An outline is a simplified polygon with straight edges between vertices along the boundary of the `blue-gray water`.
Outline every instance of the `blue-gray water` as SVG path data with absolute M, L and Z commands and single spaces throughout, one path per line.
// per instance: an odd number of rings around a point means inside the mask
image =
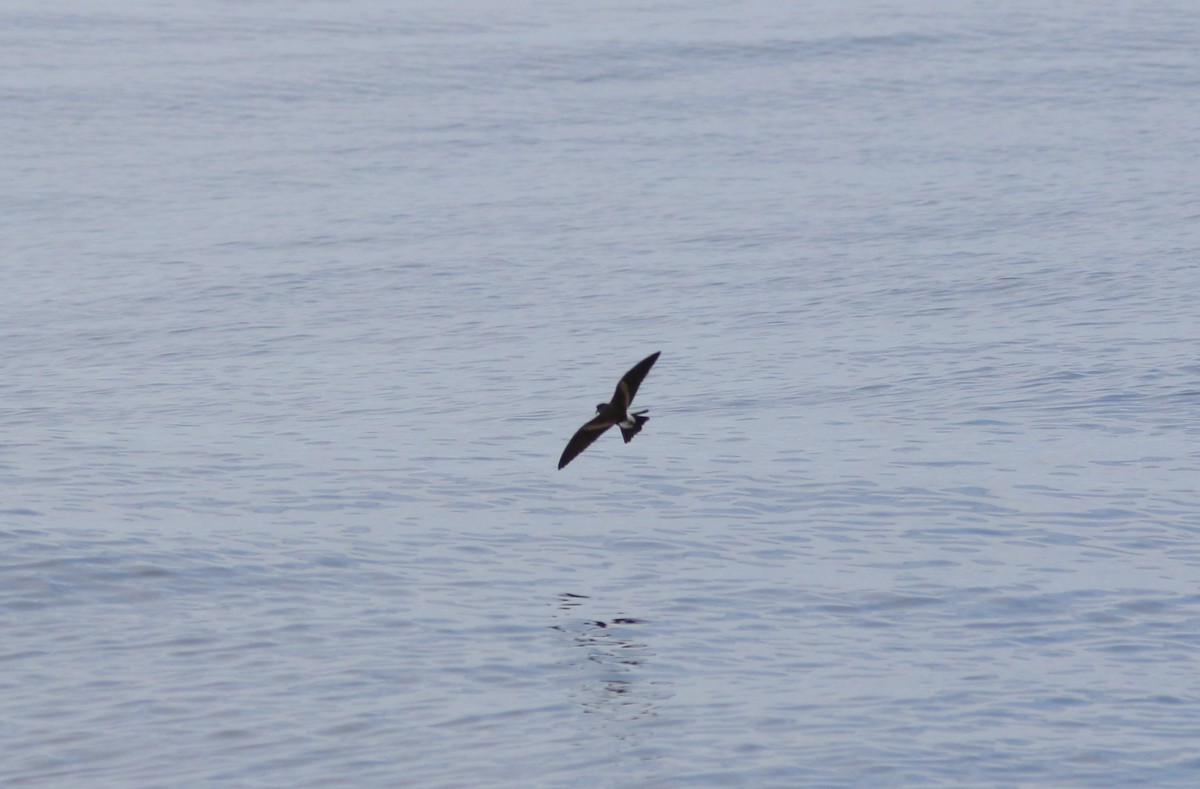
M 1200 187 L 1200 18 L 1192 2 L 683 3 L 81 2 L 9 1 L 0 12 L 0 137 L 3 155 L 0 316 L 0 784 L 7 786 L 799 787 L 1194 787 L 1200 780 Z M 637 398 L 652 420 L 632 444 L 608 434 L 560 473 L 554 467 L 565 442 L 632 363 L 663 351 Z

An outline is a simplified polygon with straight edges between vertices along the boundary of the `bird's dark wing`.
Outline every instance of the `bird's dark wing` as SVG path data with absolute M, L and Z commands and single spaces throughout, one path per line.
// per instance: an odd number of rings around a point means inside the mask
M 598 416 L 584 425 L 573 436 L 566 447 L 559 461 L 558 467 L 559 471 L 583 451 L 610 427 L 615 423 L 607 417 Z
M 617 413 L 624 414 L 631 403 L 645 377 L 658 358 L 661 352 L 656 352 L 638 363 L 625 374 L 617 385 L 612 401 L 613 406 Z

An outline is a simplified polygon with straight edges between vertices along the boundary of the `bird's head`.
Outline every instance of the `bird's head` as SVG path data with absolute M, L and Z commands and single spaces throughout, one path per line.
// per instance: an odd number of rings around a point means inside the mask
M 596 407 L 597 414 L 601 413 L 608 407 L 609 403 L 599 403 Z

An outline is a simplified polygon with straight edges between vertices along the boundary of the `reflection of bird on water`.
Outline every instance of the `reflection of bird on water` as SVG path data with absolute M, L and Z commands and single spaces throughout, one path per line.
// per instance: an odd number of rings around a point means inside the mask
M 656 716 L 655 700 L 666 695 L 661 683 L 643 681 L 636 673 L 652 655 L 645 643 L 635 641 L 625 628 L 645 624 L 645 620 L 620 615 L 607 620 L 578 619 L 573 622 L 553 625 L 553 629 L 571 636 L 575 646 L 585 649 L 586 665 L 601 668 L 599 677 L 590 672 L 579 688 L 583 695 L 576 699 L 586 712 L 603 714 L 616 720 L 630 720 Z M 576 613 L 591 598 L 571 593 L 563 593 L 558 596 L 558 608 L 562 611 Z

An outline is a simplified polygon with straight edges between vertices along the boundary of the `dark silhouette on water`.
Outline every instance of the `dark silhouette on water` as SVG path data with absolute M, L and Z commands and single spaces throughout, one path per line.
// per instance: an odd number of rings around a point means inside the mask
M 649 417 L 645 416 L 647 410 L 632 413 L 628 410 L 641 383 L 662 352 L 655 352 L 631 368 L 618 383 L 610 403 L 597 404 L 597 416 L 581 427 L 570 440 L 561 457 L 558 466 L 560 470 L 582 452 L 609 428 L 615 424 L 620 428 L 626 444 L 638 434 Z

